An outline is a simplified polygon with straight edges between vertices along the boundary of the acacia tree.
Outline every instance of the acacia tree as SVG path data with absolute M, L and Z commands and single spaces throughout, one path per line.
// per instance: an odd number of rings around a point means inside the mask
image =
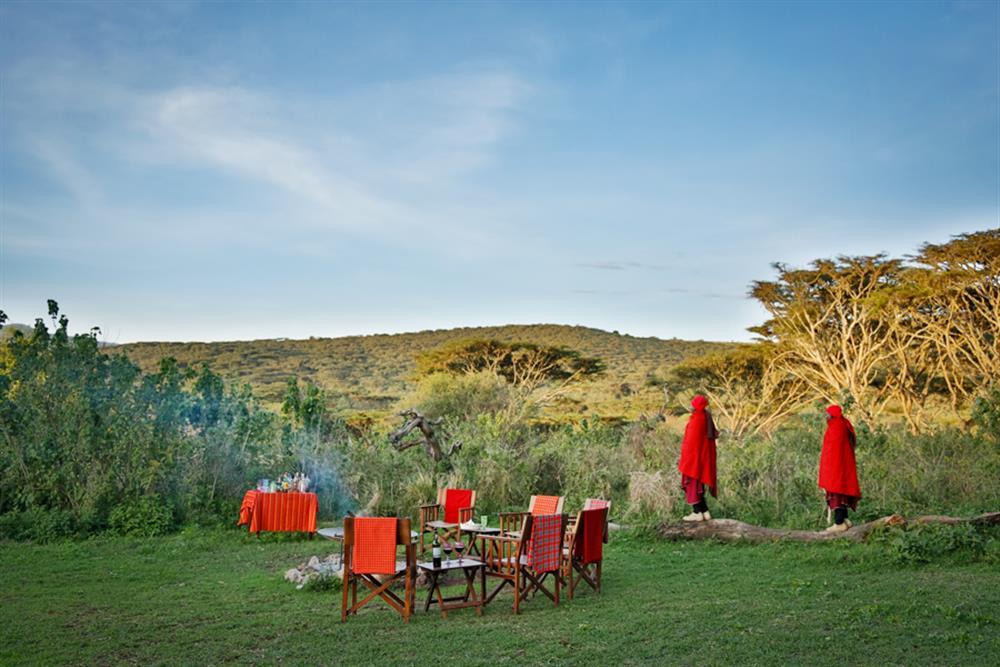
M 771 343 L 758 343 L 740 346 L 733 350 L 690 359 L 673 369 L 667 383 L 675 391 L 703 393 L 708 398 L 721 427 L 737 440 L 760 433 L 768 435 L 788 416 L 799 410 L 810 398 L 809 388 L 803 380 L 772 363 L 776 348 Z
M 936 374 L 944 383 L 956 413 L 977 389 L 995 385 L 1000 375 L 1000 228 L 958 236 L 945 244 L 925 244 L 913 259 L 918 265 L 909 271 L 905 322 L 911 331 L 923 358 L 934 365 Z
M 518 391 L 524 401 L 538 406 L 547 404 L 562 394 L 573 384 L 587 377 L 598 375 L 604 371 L 604 364 L 600 359 L 583 356 L 578 352 L 565 347 L 541 346 L 529 343 L 506 343 L 494 340 L 467 340 L 458 342 L 421 354 L 417 360 L 417 372 L 424 375 L 441 372 L 454 375 L 487 372 L 502 378 Z
M 793 269 L 781 264 L 774 264 L 779 276 L 773 281 L 757 281 L 752 284 L 750 294 L 764 306 L 771 318 L 761 326 L 750 329 L 775 344 L 774 365 L 802 381 L 814 393 L 832 402 L 843 400 L 845 393 L 853 399 L 862 418 L 870 423 L 883 412 L 893 394 L 883 389 L 894 381 L 888 377 L 892 361 L 909 340 L 887 317 L 885 305 L 888 294 L 900 284 L 903 262 L 880 255 L 815 260 L 807 269 Z

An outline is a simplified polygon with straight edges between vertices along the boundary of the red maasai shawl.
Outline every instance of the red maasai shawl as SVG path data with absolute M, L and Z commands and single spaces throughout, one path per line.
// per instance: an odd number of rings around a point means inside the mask
M 584 564 L 602 561 L 604 533 L 607 517 L 607 508 L 582 510 L 577 527 L 577 535 L 574 544 L 574 556 Z
M 854 448 L 856 441 L 855 431 L 850 421 L 842 416 L 841 407 L 833 405 L 826 410 L 829 416 L 823 442 L 819 468 L 818 485 L 827 491 L 857 498 L 861 497 L 857 476 Z
M 708 402 L 704 396 L 698 395 L 691 401 L 694 411 L 688 421 L 682 441 L 680 459 L 677 467 L 682 474 L 701 482 L 709 488 L 713 496 L 717 496 L 716 445 L 715 440 L 717 436 L 711 417 L 706 410 Z
M 459 523 L 459 510 L 471 507 L 473 491 L 468 489 L 447 489 L 445 494 L 444 521 L 448 523 Z
M 562 515 L 556 514 L 535 516 L 533 520 L 533 524 L 528 563 L 536 572 L 556 571 L 560 567 L 562 536 Z
M 396 574 L 396 553 L 397 521 L 396 517 L 359 517 L 354 519 L 354 544 L 352 558 L 352 571 L 359 574 Z
M 588 499 L 586 503 L 590 506 L 586 509 L 601 509 L 609 507 L 610 501 L 605 500 L 601 499 Z

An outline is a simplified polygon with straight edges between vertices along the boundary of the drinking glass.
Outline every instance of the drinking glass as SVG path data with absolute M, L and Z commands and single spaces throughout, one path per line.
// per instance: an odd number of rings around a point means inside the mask
M 456 541 L 454 544 L 454 548 L 458 555 L 458 563 L 461 564 L 462 554 L 465 548 L 464 542 L 460 541 Z
M 488 519 L 488 515 L 485 514 L 480 516 L 480 525 L 483 529 L 487 527 Z
M 442 542 L 442 548 L 445 554 L 446 562 L 450 562 L 452 549 L 452 544 L 447 542 Z

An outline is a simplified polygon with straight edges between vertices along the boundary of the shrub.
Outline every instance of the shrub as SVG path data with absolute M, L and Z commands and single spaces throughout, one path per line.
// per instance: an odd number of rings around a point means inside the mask
M 941 524 L 920 524 L 903 527 L 893 527 L 881 532 L 876 536 L 875 541 L 885 546 L 891 559 L 897 563 L 912 564 L 920 564 L 945 559 L 994 559 L 1000 545 L 995 535 L 991 535 L 988 531 L 966 523 L 957 525 Z
M 74 535 L 76 528 L 72 513 L 57 509 L 45 509 L 36 507 L 25 511 L 16 512 L 10 512 L 0 516 L 0 538 L 46 542 Z
M 174 526 L 173 513 L 158 496 L 145 496 L 132 503 L 124 504 L 118 506 L 112 510 L 110 517 L 110 530 L 122 535 L 141 537 L 149 537 L 167 534 Z
M 301 590 L 313 592 L 328 592 L 341 590 L 342 586 L 342 579 L 333 573 L 323 572 L 314 572 L 308 576 L 301 586 Z

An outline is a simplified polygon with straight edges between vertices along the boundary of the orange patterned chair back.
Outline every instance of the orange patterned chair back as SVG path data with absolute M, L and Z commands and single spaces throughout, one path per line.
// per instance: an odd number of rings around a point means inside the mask
M 564 496 L 550 496 L 539 495 L 532 496 L 530 501 L 529 510 L 532 516 L 548 515 L 553 514 L 561 514 L 564 502 Z

